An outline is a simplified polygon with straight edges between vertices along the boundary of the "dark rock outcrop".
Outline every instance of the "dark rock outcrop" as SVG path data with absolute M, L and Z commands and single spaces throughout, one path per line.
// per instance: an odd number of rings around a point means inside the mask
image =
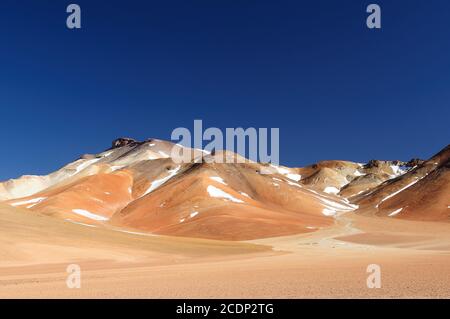
M 112 142 L 112 149 L 113 149 L 129 145 L 135 145 L 139 143 L 137 140 L 130 138 L 123 137 L 117 139 Z
M 418 158 L 415 158 L 411 159 L 408 163 L 407 162 L 405 166 L 408 167 L 413 167 L 423 164 L 425 161 Z

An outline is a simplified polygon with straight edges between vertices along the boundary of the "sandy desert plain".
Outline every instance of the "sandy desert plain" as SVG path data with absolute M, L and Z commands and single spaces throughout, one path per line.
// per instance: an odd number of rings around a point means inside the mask
M 249 241 L 232 242 L 159 236 L 146 236 L 73 224 L 46 216 L 37 216 L 23 210 L 2 205 L 0 209 L 0 298 L 398 298 L 450 298 L 450 227 L 446 224 L 398 220 L 393 221 L 353 215 L 340 217 L 333 226 L 313 233 Z M 366 269 L 369 264 L 380 264 L 382 285 L 379 289 L 368 289 L 366 282 L 368 275 Z M 81 289 L 69 289 L 66 284 L 68 264 L 81 265 Z

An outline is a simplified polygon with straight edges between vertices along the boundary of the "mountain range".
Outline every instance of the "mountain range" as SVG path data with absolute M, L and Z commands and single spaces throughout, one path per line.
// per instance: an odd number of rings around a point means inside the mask
M 119 138 L 113 142 L 110 148 L 100 153 L 83 155 L 77 160 L 46 176 L 25 176 L 0 183 L 0 202 L 33 214 L 52 216 L 68 222 L 90 227 L 111 228 L 125 232 L 153 235 L 163 235 L 224 240 L 247 240 L 314 232 L 332 226 L 341 215 L 352 214 L 388 219 L 398 219 L 449 223 L 450 217 L 450 144 L 428 160 L 414 159 L 408 161 L 390 160 L 372 160 L 366 163 L 336 160 L 322 161 L 306 167 L 292 168 L 270 164 L 253 162 L 227 150 L 208 153 L 201 150 L 191 149 L 193 160 L 187 163 L 177 163 L 171 156 L 171 151 L 184 146 L 157 139 L 150 139 L 140 142 L 130 138 Z

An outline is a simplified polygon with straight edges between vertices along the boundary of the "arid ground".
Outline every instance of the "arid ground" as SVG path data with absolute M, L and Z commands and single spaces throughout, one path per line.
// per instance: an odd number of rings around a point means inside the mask
M 348 214 L 338 217 L 335 224 L 312 233 L 241 242 L 231 242 L 125 233 L 121 230 L 96 228 L 31 213 L 29 211 L 2 205 L 0 209 L 0 298 L 336 298 L 450 298 L 450 224 L 441 223 L 395 220 L 379 217 L 367 217 Z M 69 274 L 65 271 L 70 263 L 81 266 L 81 289 L 69 289 L 65 283 Z M 369 275 L 366 271 L 368 264 L 378 264 L 381 268 L 381 288 L 368 289 L 366 282 Z

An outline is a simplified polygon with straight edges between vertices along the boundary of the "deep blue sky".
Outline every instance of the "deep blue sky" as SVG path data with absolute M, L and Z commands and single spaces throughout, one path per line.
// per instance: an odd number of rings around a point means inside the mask
M 325 159 L 346 159 L 364 162 L 370 159 L 409 159 L 413 157 L 429 157 L 450 142 L 450 0 L 410 1 L 311 0 L 279 1 L 252 0 L 114 1 L 71 0 L 82 7 L 82 30 L 66 29 L 66 7 L 72 1 L 52 0 L 28 1 L 2 0 L 0 4 L 0 129 L 1 139 L 0 180 L 27 174 L 44 174 L 56 169 L 84 153 L 95 153 L 107 148 L 115 137 L 128 136 L 140 139 L 151 137 L 169 139 L 173 129 L 180 126 L 192 128 L 194 119 L 203 119 L 206 127 L 279 127 L 281 136 L 281 163 L 290 166 L 301 166 Z M 365 27 L 366 7 L 372 1 L 382 6 L 382 30 L 370 30 Z

